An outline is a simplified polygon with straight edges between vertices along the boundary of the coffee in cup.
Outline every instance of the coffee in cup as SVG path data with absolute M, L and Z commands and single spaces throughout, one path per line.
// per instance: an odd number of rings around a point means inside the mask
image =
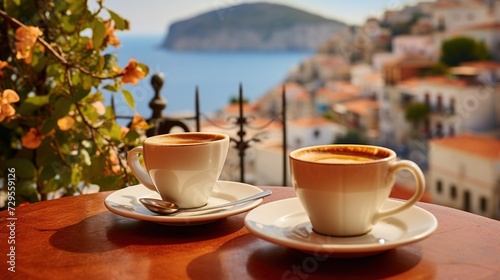
M 322 145 L 302 148 L 292 151 L 289 156 L 290 162 L 292 185 L 311 222 L 313 230 L 320 234 L 335 236 L 354 236 L 368 233 L 373 225 L 381 219 L 405 210 L 415 204 L 423 195 L 425 188 L 425 179 L 421 170 L 414 162 L 406 160 L 397 160 L 395 151 L 382 147 L 365 145 Z M 411 198 L 395 208 L 382 211 L 383 204 L 388 198 L 393 187 L 396 173 L 404 169 L 410 171 L 416 180 L 416 190 Z
M 128 154 L 127 161 L 133 173 L 144 186 L 159 193 L 163 200 L 175 203 L 182 208 L 203 207 L 207 202 L 223 168 L 229 145 L 229 136 L 225 134 L 206 132 L 186 132 L 153 136 L 145 139 L 142 146 L 133 148 Z M 139 162 L 138 154 L 142 154 L 145 168 Z

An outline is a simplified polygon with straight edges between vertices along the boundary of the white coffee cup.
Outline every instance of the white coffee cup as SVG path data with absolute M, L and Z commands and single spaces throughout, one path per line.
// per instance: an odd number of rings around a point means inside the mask
M 200 207 L 206 204 L 223 168 L 229 145 L 229 136 L 225 134 L 208 132 L 186 132 L 153 136 L 145 139 L 142 146 L 133 148 L 128 154 L 127 161 L 133 173 L 144 186 L 159 193 L 163 200 L 173 202 L 182 208 Z M 143 155 L 145 170 L 139 161 L 138 153 Z
M 292 184 L 298 198 L 309 218 L 314 231 L 320 234 L 335 236 L 353 236 L 367 234 L 375 223 L 381 219 L 402 211 L 414 205 L 423 195 L 425 188 L 425 179 L 421 170 L 414 162 L 406 160 L 397 160 L 395 151 L 382 147 L 363 145 L 323 145 L 302 148 L 292 151 L 289 156 L 290 160 Z M 382 210 L 383 204 L 388 198 L 393 187 L 396 173 L 404 169 L 411 171 L 416 181 L 416 190 L 412 197 L 396 208 Z

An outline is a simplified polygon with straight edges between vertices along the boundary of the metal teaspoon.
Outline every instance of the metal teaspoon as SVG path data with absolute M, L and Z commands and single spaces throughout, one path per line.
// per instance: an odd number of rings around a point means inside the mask
M 148 198 L 139 198 L 139 200 L 147 209 L 151 211 L 159 214 L 166 215 L 172 214 L 178 212 L 190 212 L 211 210 L 235 205 L 247 202 L 265 197 L 270 195 L 273 193 L 269 190 L 267 190 L 256 194 L 242 199 L 227 203 L 210 207 L 202 208 L 203 207 L 191 208 L 180 208 L 174 203 L 166 201 L 160 199 Z

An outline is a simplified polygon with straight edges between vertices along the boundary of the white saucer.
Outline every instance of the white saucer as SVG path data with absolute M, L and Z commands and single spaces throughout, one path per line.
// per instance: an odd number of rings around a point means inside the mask
M 142 197 L 160 198 L 159 194 L 146 188 L 141 184 L 121 189 L 116 191 L 107 196 L 104 202 L 107 209 L 116 214 L 126 217 L 140 220 L 156 222 L 160 224 L 182 226 L 203 224 L 251 210 L 262 203 L 263 199 L 260 199 L 221 210 L 215 210 L 204 212 L 184 212 L 166 216 L 159 215 L 148 210 L 137 200 Z M 205 207 L 210 207 L 230 202 L 256 194 L 262 191 L 261 189 L 251 185 L 242 183 L 227 181 L 218 181 L 215 185 L 212 194 Z
M 339 237 L 327 236 L 315 233 L 312 228 L 309 220 L 297 197 L 264 204 L 249 212 L 245 218 L 245 225 L 250 232 L 267 241 L 306 252 L 315 254 L 322 253 L 321 256 L 336 257 L 361 257 L 376 254 L 391 249 L 419 241 L 431 235 L 437 228 L 438 223 L 436 218 L 429 212 L 419 207 L 415 206 L 382 220 L 372 227 L 371 231 L 365 235 L 352 237 Z M 390 199 L 385 203 L 383 208 L 388 209 L 400 205 L 401 201 Z

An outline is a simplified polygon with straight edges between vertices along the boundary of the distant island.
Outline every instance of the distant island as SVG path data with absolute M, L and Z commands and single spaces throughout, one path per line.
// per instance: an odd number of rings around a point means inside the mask
M 167 36 L 162 45 L 166 49 L 178 51 L 303 51 L 316 50 L 320 44 L 332 36 L 348 27 L 347 25 L 339 21 L 329 19 L 287 6 L 267 3 L 254 3 L 231 6 L 199 15 L 193 18 L 173 23 L 169 28 Z

